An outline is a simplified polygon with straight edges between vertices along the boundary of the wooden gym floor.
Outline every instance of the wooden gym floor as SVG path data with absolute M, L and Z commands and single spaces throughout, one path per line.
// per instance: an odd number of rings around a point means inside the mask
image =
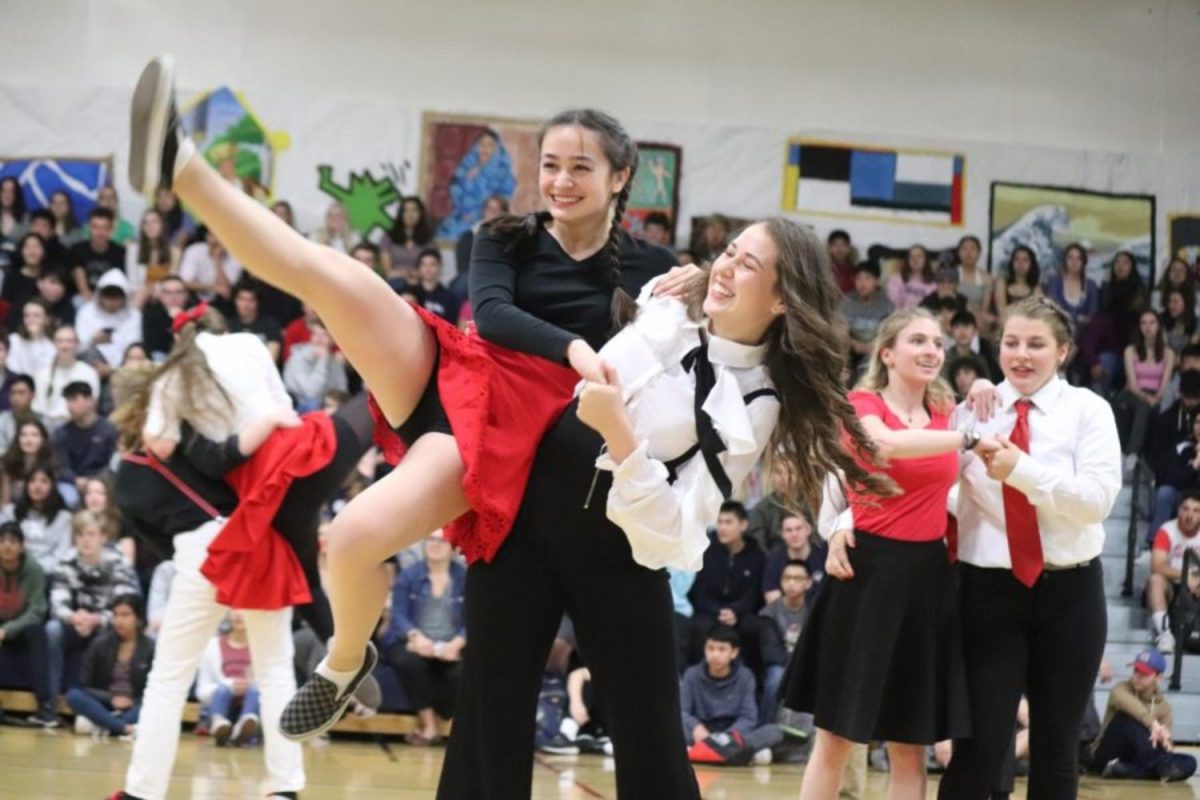
M 66 729 L 53 732 L 0 726 L 0 796 L 6 800 L 99 800 L 120 787 L 132 745 L 77 736 Z M 339 739 L 331 744 L 305 746 L 308 787 L 303 796 L 312 800 L 430 800 L 434 797 L 443 750 L 411 748 L 399 743 L 378 744 L 369 741 Z M 261 749 L 216 748 L 210 740 L 198 738 L 188 732 L 183 735 L 169 795 L 172 800 L 241 800 L 265 795 Z M 537 757 L 532 800 L 614 800 L 613 761 L 597 756 L 564 757 Z M 697 770 L 705 800 L 771 800 L 798 797 L 802 766 L 777 765 L 766 767 Z M 1200 780 L 1169 785 L 1084 779 L 1079 796 L 1085 800 L 1197 800 L 1200 796 Z M 866 800 L 880 800 L 885 797 L 886 775 L 872 772 Z M 1024 798 L 1023 785 L 1019 783 L 1016 798 Z M 930 798 L 936 794 L 936 782 L 931 780 Z

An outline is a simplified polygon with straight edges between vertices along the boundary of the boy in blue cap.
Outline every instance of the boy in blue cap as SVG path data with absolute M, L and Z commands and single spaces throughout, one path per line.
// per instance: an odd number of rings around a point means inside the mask
M 1187 780 L 1196 770 L 1197 762 L 1193 756 L 1174 752 L 1171 729 L 1173 720 L 1172 710 L 1160 687 L 1160 680 L 1167 667 L 1166 659 L 1158 649 L 1148 648 L 1135 657 L 1131 678 L 1116 685 L 1109 698 L 1101 735 L 1094 746 L 1092 766 L 1107 778 L 1158 779 L 1167 782 Z

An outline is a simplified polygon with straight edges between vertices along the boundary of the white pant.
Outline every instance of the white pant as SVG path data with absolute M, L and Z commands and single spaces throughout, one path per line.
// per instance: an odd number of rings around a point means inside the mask
M 200 572 L 209 545 L 222 527 L 216 520 L 192 532 L 174 536 L 176 575 L 172 584 L 144 696 L 132 758 L 126 777 L 125 792 L 146 800 L 161 800 L 165 798 L 181 730 L 182 712 L 203 652 L 228 609 L 216 602 L 216 589 Z M 243 611 L 254 674 L 260 692 L 266 768 L 271 792 L 299 792 L 305 787 L 302 747 L 281 737 L 278 724 L 284 706 L 296 690 L 291 629 L 292 608 L 275 611 Z

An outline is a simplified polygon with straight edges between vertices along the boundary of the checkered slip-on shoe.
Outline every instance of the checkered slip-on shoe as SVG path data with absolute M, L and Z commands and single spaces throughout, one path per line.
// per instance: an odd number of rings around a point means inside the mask
M 178 150 L 185 146 L 176 110 L 174 91 L 174 64 L 172 58 L 164 55 L 155 57 L 144 69 L 136 86 L 131 105 L 130 149 L 128 163 L 130 183 L 144 196 L 151 197 L 157 189 L 171 187 Z
M 284 709 L 280 721 L 280 729 L 283 736 L 291 741 L 302 741 L 326 732 L 339 720 L 352 700 L 355 692 L 367 677 L 371 675 L 378 661 L 378 654 L 374 645 L 368 641 L 362 666 L 343 692 L 339 693 L 336 684 L 316 673 L 299 689 Z

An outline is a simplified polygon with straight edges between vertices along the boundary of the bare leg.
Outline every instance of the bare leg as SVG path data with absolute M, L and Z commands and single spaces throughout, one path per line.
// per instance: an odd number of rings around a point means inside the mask
M 414 310 L 368 267 L 350 257 L 307 240 L 267 209 L 223 180 L 201 157 L 196 156 L 174 177 L 174 189 L 220 239 L 234 257 L 258 278 L 297 296 L 315 308 L 337 342 L 372 391 L 389 422 L 396 426 L 407 420 L 429 381 L 436 351 L 433 335 Z
M 433 433 L 419 438 L 395 470 L 354 499 L 332 522 L 328 539 L 327 587 L 333 611 L 336 635 L 330 642 L 327 663 L 334 671 L 355 671 L 362 664 L 364 648 L 378 622 L 389 588 L 384 561 L 401 549 L 426 536 L 470 508 L 461 487 L 463 468 L 455 440 L 449 435 Z
M 902 744 L 889 742 L 887 746 L 890 765 L 890 771 L 887 796 L 889 800 L 924 800 L 926 793 L 926 748 L 922 745 Z
M 812 754 L 804 772 L 800 796 L 801 800 L 825 800 L 837 796 L 841 782 L 842 774 L 855 743 L 834 734 L 826 730 L 818 728 Z

